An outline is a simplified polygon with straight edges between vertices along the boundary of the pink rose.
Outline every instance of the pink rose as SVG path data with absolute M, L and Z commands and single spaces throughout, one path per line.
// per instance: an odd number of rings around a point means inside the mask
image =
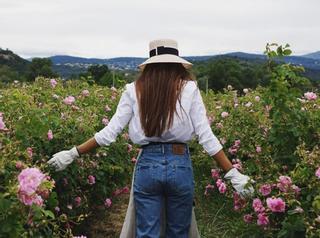
M 219 192 L 221 193 L 225 193 L 227 189 L 226 185 L 223 181 L 222 184 L 221 182 L 218 188 Z
M 256 151 L 257 153 L 261 153 L 262 149 L 261 146 L 256 146 Z
M 257 224 L 260 226 L 265 226 L 269 224 L 269 220 L 268 216 L 264 213 L 259 213 L 258 216 Z
M 47 134 L 47 136 L 48 140 L 52 140 L 53 139 L 53 135 L 52 130 L 49 130 Z
M 24 168 L 26 166 L 22 163 L 24 162 L 18 161 L 16 163 L 16 168 L 20 170 Z
M 3 114 L 1 111 L 0 116 L 0 130 L 2 130 L 6 129 L 6 126 L 3 120 Z
M 280 198 L 267 198 L 266 202 L 268 207 L 269 207 L 272 212 L 284 212 L 285 210 L 285 202 Z
M 272 189 L 270 184 L 265 184 L 261 186 L 259 190 L 260 193 L 264 196 L 266 196 L 270 194 Z
M 95 184 L 95 177 L 93 175 L 89 175 L 88 178 L 88 183 L 91 185 Z
M 246 205 L 246 201 L 245 199 L 241 197 L 239 193 L 234 191 L 233 194 L 234 210 L 237 211 L 245 207 Z
M 279 184 L 278 182 L 277 186 L 279 189 L 279 190 L 283 192 L 287 192 L 288 191 L 292 184 L 291 178 L 288 176 L 280 176 L 279 179 Z
M 104 205 L 105 203 L 105 206 L 109 208 L 112 204 L 112 203 L 111 199 L 108 198 L 106 199 Z
M 240 146 L 241 140 L 237 139 L 239 140 L 235 140 L 234 145 L 238 147 Z
M 211 177 L 214 179 L 219 179 L 220 177 L 219 170 L 217 169 L 211 169 Z
M 86 89 L 82 91 L 82 95 L 86 97 L 89 96 L 90 92 L 89 94 L 89 91 Z
M 255 212 L 259 213 L 264 212 L 265 208 L 263 206 L 262 202 L 259 198 L 255 198 L 253 201 L 252 205 L 254 209 Z
M 229 113 L 224 111 L 224 112 L 221 113 L 221 117 L 224 118 L 228 117 L 229 115 Z
M 222 179 L 219 178 L 216 182 L 216 186 L 219 187 L 221 184 L 222 182 L 223 184 Z
M 303 94 L 305 95 L 304 96 L 307 100 L 311 101 L 312 100 L 316 100 L 317 99 L 317 95 L 313 92 L 307 92 Z
M 109 121 L 107 117 L 104 117 L 102 120 L 102 125 L 103 123 L 106 127 L 109 123 Z
M 74 103 L 75 99 L 73 96 L 67 96 L 63 101 L 66 105 L 70 105 Z
M 57 86 L 57 81 L 54 79 L 50 79 L 50 83 L 52 88 L 55 88 L 56 84 Z
M 229 153 L 233 155 L 237 153 L 238 149 L 238 148 L 232 146 L 232 148 L 231 146 L 228 150 Z
M 44 205 L 43 204 L 43 200 L 42 197 L 37 192 L 41 193 L 38 188 L 47 178 L 39 169 L 35 168 L 26 168 L 22 170 L 18 176 L 18 180 L 19 184 L 18 189 L 18 197 L 20 201 L 26 205 L 30 206 L 33 204 L 40 206 Z
M 320 167 L 316 170 L 315 174 L 319 179 L 320 177 Z

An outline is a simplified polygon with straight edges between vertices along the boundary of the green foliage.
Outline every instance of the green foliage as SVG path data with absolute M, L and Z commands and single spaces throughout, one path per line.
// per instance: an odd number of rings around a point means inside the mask
M 28 68 L 28 70 L 26 74 L 29 81 L 34 81 L 36 77 L 41 76 L 49 78 L 54 77 L 58 77 L 58 75 L 52 71 L 52 63 L 50 59 L 48 58 L 33 58 L 31 63 Z
M 292 166 L 296 163 L 298 158 L 293 154 L 298 144 L 302 141 L 309 142 L 311 148 L 316 144 L 310 136 L 310 129 L 316 129 L 314 128 L 305 128 L 309 123 L 310 118 L 309 114 L 301 110 L 303 104 L 298 99 L 302 93 L 302 88 L 303 89 L 311 85 L 308 79 L 298 75 L 298 72 L 304 71 L 302 67 L 289 64 L 273 64 L 272 62 L 273 58 L 280 58 L 289 55 L 291 52 L 287 43 L 285 46 L 274 44 L 267 44 L 265 52 L 269 58 L 269 70 L 271 74 L 271 78 L 270 85 L 264 97 L 265 101 L 265 106 L 270 107 L 270 117 L 273 121 L 270 133 L 269 141 L 273 146 L 273 150 L 271 153 L 274 159 L 281 163 Z M 272 48 L 276 46 L 276 50 Z
M 17 81 L 19 80 L 23 81 L 24 80 L 20 75 L 19 77 L 19 73 L 15 71 L 8 66 L 5 65 L 1 66 L 0 64 L 0 83 L 1 83 L 5 84 L 14 82 L 16 79 Z
M 267 72 L 265 63 L 254 63 L 238 60 L 233 58 L 225 57 L 220 58 L 206 61 L 207 62 L 195 63 L 194 70 L 196 75 L 199 82 L 199 85 L 202 90 L 206 90 L 207 86 L 210 89 L 221 91 L 229 85 L 232 85 L 236 89 L 241 90 L 245 88 L 254 88 L 260 85 L 264 86 L 268 84 L 270 76 Z
M 0 112 L 3 112 L 3 118 L 9 131 L 5 133 L 0 130 L 0 213 L 0 236 L 9 234 L 13 237 L 72 237 L 72 230 L 76 230 L 78 225 L 88 216 L 94 207 L 103 206 L 106 198 L 117 199 L 113 196 L 113 191 L 128 184 L 132 167 L 131 159 L 138 152 L 134 146 L 131 152 L 127 151 L 129 141 L 123 136 L 119 136 L 114 144 L 82 156 L 78 159 L 63 172 L 55 172 L 52 168 L 47 166 L 46 162 L 53 154 L 79 144 L 92 137 L 94 133 L 104 128 L 101 121 L 105 116 L 110 120 L 115 111 L 122 89 L 116 90 L 95 85 L 90 86 L 87 82 L 78 80 L 63 82 L 57 78 L 58 85 L 53 88 L 50 83 L 50 79 L 37 78 L 33 84 L 26 83 L 23 88 L 14 84 L 0 91 Z M 17 176 L 21 170 L 15 165 L 18 161 L 25 167 L 36 167 L 48 172 L 56 182 L 54 190 L 46 200 L 43 208 L 36 207 L 28 208 L 17 199 Z M 76 99 L 74 105 L 66 105 L 62 100 L 69 95 L 73 95 Z M 95 184 L 91 185 L 87 182 L 89 174 L 95 176 Z M 53 133 L 53 139 L 48 141 L 47 134 L 50 129 Z M 75 201 L 76 196 L 81 198 L 81 204 L 77 205 Z M 89 90 L 89 95 L 85 96 L 81 93 L 85 89 Z M 32 148 L 33 154 L 31 157 L 27 152 L 27 148 Z M 110 107 L 112 111 L 105 111 L 106 104 Z M 127 134 L 127 128 L 122 132 Z
M 123 74 L 115 72 L 110 71 L 107 65 L 93 65 L 88 68 L 87 73 L 83 73 L 78 76 L 83 79 L 87 79 L 88 83 L 92 84 L 95 83 L 102 86 L 114 87 L 119 88 L 119 87 L 123 87 L 127 82 L 124 78 Z

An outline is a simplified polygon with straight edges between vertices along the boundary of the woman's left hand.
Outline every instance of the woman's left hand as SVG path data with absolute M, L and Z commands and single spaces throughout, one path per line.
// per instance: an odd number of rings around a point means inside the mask
M 250 184 L 247 185 L 248 181 L 249 183 L 250 178 L 249 176 L 241 174 L 236 168 L 232 168 L 225 174 L 224 178 L 227 179 L 231 180 L 232 185 L 237 192 L 243 197 L 251 197 L 254 193 L 254 189 L 252 185 Z M 252 182 L 256 182 L 255 181 L 251 179 Z

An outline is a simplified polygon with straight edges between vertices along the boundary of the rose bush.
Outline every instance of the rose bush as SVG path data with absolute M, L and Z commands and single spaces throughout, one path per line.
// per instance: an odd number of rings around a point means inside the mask
M 64 81 L 57 79 L 38 78 L 31 84 L 15 82 L 0 90 L 0 236 L 9 237 L 71 237 L 75 235 L 81 236 L 85 222 L 95 209 L 103 207 L 108 211 L 113 205 L 113 200 L 122 193 L 129 193 L 132 175 L 132 170 L 139 149 L 129 141 L 126 127 L 116 142 L 78 158 L 64 171 L 56 172 L 45 163 L 54 153 L 82 143 L 108 124 L 115 111 L 122 89 L 110 88 L 89 84 L 82 80 L 72 81 Z M 272 79 L 270 87 L 266 88 L 246 89 L 238 93 L 230 84 L 223 92 L 217 93 L 209 90 L 207 95 L 202 94 L 206 107 L 211 128 L 220 140 L 234 167 L 254 179 L 255 195 L 250 199 L 245 199 L 235 192 L 229 182 L 223 178 L 223 173 L 194 139 L 189 143 L 193 164 L 197 190 L 196 199 L 204 199 L 213 209 L 205 210 L 206 214 L 215 213 L 218 206 L 228 211 L 219 216 L 226 217 L 224 230 L 231 236 L 246 237 L 260 236 L 267 237 L 320 237 L 320 231 L 320 107 L 319 94 L 315 88 L 308 88 L 305 78 L 300 76 L 300 67 L 285 64 L 270 64 Z M 270 56 L 288 54 L 287 47 L 280 47 L 274 52 L 269 44 L 266 53 Z M 210 238 L 210 225 L 204 222 L 204 226 Z M 206 205 L 197 203 L 196 209 L 201 209 Z M 199 227 L 203 227 L 199 215 Z
M 0 155 L 0 236 L 21 237 L 21 236 L 32 237 L 43 236 L 47 237 L 60 236 L 68 237 L 81 231 L 81 226 L 77 226 L 97 207 L 109 208 L 116 197 L 122 193 L 128 193 L 127 185 L 131 183 L 132 159 L 138 154 L 138 148 L 131 144 L 127 135 L 127 127 L 111 146 L 101 148 L 78 159 L 64 171 L 56 172 L 45 164 L 53 154 L 80 144 L 91 137 L 105 126 L 104 118 L 111 118 L 115 111 L 122 89 L 104 88 L 95 85 L 89 86 L 85 81 L 70 81 L 64 82 L 60 79 L 53 79 L 37 78 L 33 84 L 24 84 L 14 83 L 0 90 Z
M 303 90 L 309 86 L 307 80 L 300 76 L 301 67 L 285 64 L 274 65 L 270 62 L 272 75 L 271 85 L 267 88 L 258 88 L 254 90 L 246 90 L 245 95 L 240 98 L 238 92 L 229 87 L 223 93 L 217 94 L 210 92 L 205 99 L 209 109 L 208 116 L 215 119 L 211 125 L 213 130 L 223 144 L 234 166 L 255 180 L 255 196 L 250 199 L 243 199 L 231 189 L 231 185 L 222 178 L 223 174 L 217 167 L 213 167 L 206 157 L 200 154 L 205 152 L 196 146 L 200 152 L 195 160 L 197 179 L 203 184 L 204 196 L 214 203 L 220 203 L 220 200 L 231 200 L 226 207 L 243 217 L 241 224 L 240 219 L 231 221 L 230 234 L 241 234 L 241 237 L 263 236 L 268 237 L 320 237 L 320 218 L 319 173 L 320 152 L 318 147 L 320 139 L 320 104 L 316 90 L 304 92 Z M 287 51 L 287 46 L 267 45 L 267 55 L 282 56 Z M 207 170 L 207 175 L 212 174 L 209 178 L 202 172 Z M 272 46 L 277 46 L 276 51 L 272 50 Z M 225 185 L 220 189 L 221 183 Z

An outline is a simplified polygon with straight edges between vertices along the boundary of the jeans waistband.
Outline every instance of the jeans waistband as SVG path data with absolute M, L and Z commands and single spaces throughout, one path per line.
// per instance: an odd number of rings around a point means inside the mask
M 173 147 L 171 147 L 175 144 L 178 144 L 183 146 L 185 147 L 185 151 L 189 156 L 190 154 L 189 147 L 187 143 L 181 142 L 150 142 L 149 144 L 143 145 L 141 147 L 144 151 L 155 152 L 159 152 L 164 153 L 168 152 L 172 153 L 173 151 Z

